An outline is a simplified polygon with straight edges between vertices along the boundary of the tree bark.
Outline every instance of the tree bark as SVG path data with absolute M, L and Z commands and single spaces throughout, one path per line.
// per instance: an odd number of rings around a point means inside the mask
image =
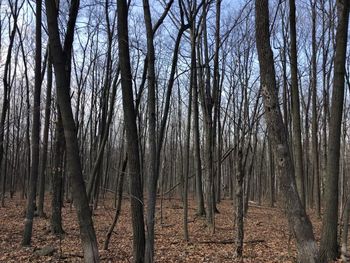
M 314 180 L 313 185 L 313 189 L 314 201 L 317 214 L 320 218 L 321 214 L 320 191 L 319 161 L 318 142 L 318 127 L 317 104 L 317 55 L 316 32 L 316 18 L 317 20 L 316 6 L 317 2 L 315 0 L 311 2 L 312 8 L 312 62 L 311 60 L 312 66 L 312 126 L 312 148 L 313 176 Z
M 71 1 L 69 12 L 69 18 L 67 24 L 67 28 L 63 47 L 62 47 L 60 38 L 58 22 L 58 9 L 53 1 L 46 0 L 46 9 L 50 47 L 55 73 L 57 98 L 62 117 L 66 147 L 68 171 L 71 183 L 73 200 L 76 208 L 79 224 L 81 238 L 84 254 L 84 260 L 87 262 L 99 262 L 99 255 L 96 237 L 91 214 L 87 197 L 85 185 L 83 177 L 77 137 L 76 128 L 72 111 L 70 95 L 70 84 L 71 56 L 75 24 L 79 8 L 79 0 L 75 0 Z
M 281 192 L 283 193 L 283 201 L 289 224 L 291 230 L 296 239 L 298 254 L 298 258 L 299 262 L 319 262 L 317 247 L 314 236 L 311 223 L 300 200 L 296 187 L 293 163 L 291 157 L 287 136 L 287 132 L 282 120 L 281 112 L 279 107 L 272 49 L 270 45 L 269 16 L 268 0 L 255 0 L 256 18 L 256 40 L 260 70 L 261 83 L 265 112 L 265 117 L 268 130 L 268 135 L 276 158 L 279 171 Z
M 133 165 L 128 165 L 128 171 L 130 178 L 129 183 L 130 181 L 131 208 L 133 232 L 133 262 L 138 263 L 144 262 L 145 258 L 145 233 L 144 229 L 143 198 L 141 178 L 140 167 L 139 144 L 138 133 L 136 123 L 136 113 L 133 100 L 132 80 L 129 49 L 128 26 L 128 9 L 126 0 L 117 0 L 118 16 L 117 28 L 118 32 L 119 56 L 121 71 L 121 81 L 124 116 L 127 138 L 127 147 L 129 163 Z
M 331 109 L 331 116 L 329 126 L 328 148 L 327 161 L 325 184 L 325 207 L 322 225 L 322 232 L 320 246 L 320 254 L 321 262 L 325 262 L 336 259 L 339 255 L 338 246 L 338 237 L 337 233 L 338 227 L 338 191 L 340 148 L 341 125 L 343 112 L 344 94 L 344 81 L 347 43 L 349 12 L 349 1 L 339 1 L 337 2 L 339 9 L 339 18 L 336 36 L 336 44 L 334 62 L 334 70 L 333 89 Z
M 155 236 L 154 232 L 155 218 L 156 192 L 158 176 L 157 151 L 157 146 L 156 125 L 157 121 L 156 106 L 156 88 L 155 65 L 155 54 L 152 24 L 149 2 L 148 0 L 143 0 L 143 6 L 147 40 L 147 50 L 148 72 L 148 124 L 149 122 L 148 131 L 149 155 L 149 168 L 147 190 L 148 201 L 147 206 L 147 229 L 145 262 L 152 263 L 154 254 L 154 240 Z
M 63 130 L 61 113 L 58 104 L 57 106 L 57 117 L 55 127 L 54 157 L 53 164 L 52 175 L 53 173 L 52 180 L 52 194 L 51 207 L 52 211 L 51 220 L 51 229 L 52 233 L 59 236 L 64 233 L 62 225 L 62 215 L 61 211 L 62 207 L 62 200 L 63 200 L 62 196 L 63 190 L 62 192 L 63 182 L 63 158 L 65 145 L 64 132 Z
M 33 120 L 32 127 L 31 148 L 32 160 L 30 169 L 29 192 L 27 202 L 27 206 L 26 215 L 22 245 L 27 246 L 31 244 L 33 221 L 36 203 L 37 185 L 37 181 L 39 169 L 39 155 L 40 151 L 39 147 L 40 135 L 40 109 L 41 87 L 41 47 L 42 49 L 41 40 L 41 33 L 42 13 L 42 0 L 38 0 L 36 3 L 36 18 L 35 57 L 35 74 L 34 97 Z
M 46 166 L 47 162 L 48 138 L 50 120 L 51 112 L 51 108 L 52 86 L 52 63 L 49 55 L 48 59 L 47 80 L 46 102 L 45 109 L 45 116 L 43 136 L 43 145 L 41 163 L 39 191 L 38 209 L 38 213 L 40 217 L 45 217 L 44 208 L 45 186 Z
M 200 143 L 199 120 L 198 97 L 197 69 L 196 56 L 196 38 L 194 24 L 195 26 L 195 21 L 193 18 L 193 22 L 191 28 L 191 74 L 193 89 L 193 118 L 194 140 L 195 163 L 196 167 L 196 186 L 197 208 L 197 214 L 201 216 L 205 216 L 204 198 L 203 194 L 202 173 L 202 167 L 200 151 Z
M 215 232 L 215 206 L 214 183 L 214 143 L 215 133 L 213 125 L 213 110 L 215 101 L 214 96 L 212 96 L 210 79 L 211 79 L 210 69 L 209 52 L 208 42 L 207 21 L 207 9 L 209 4 L 206 0 L 203 6 L 203 14 L 202 21 L 203 33 L 204 63 L 203 68 L 200 72 L 201 76 L 201 82 L 200 80 L 201 88 L 201 96 L 204 122 L 205 142 L 206 178 L 206 194 L 205 198 L 206 204 L 206 217 L 208 226 L 213 233 Z
M 126 154 L 122 166 L 122 170 L 119 177 L 118 187 L 118 191 L 117 192 L 118 198 L 116 210 L 114 218 L 112 223 L 106 235 L 106 238 L 104 244 L 104 250 L 108 250 L 109 243 L 114 229 L 116 225 L 121 212 L 122 202 L 123 197 L 123 193 L 124 179 L 126 171 L 128 160 L 128 158 Z
M 236 207 L 235 209 L 237 226 L 236 227 L 236 255 L 239 259 L 243 257 L 243 247 L 244 231 L 243 210 L 243 187 L 244 171 L 242 163 L 243 161 L 243 156 L 242 149 L 239 149 L 237 155 L 237 164 L 236 179 L 235 177 L 236 183 Z
M 303 166 L 303 157 L 301 132 L 300 113 L 300 103 L 298 83 L 297 44 L 296 37 L 295 0 L 289 0 L 290 17 L 290 34 L 291 48 L 290 53 L 291 80 L 292 115 L 293 145 L 294 151 L 295 174 L 297 186 L 301 201 L 305 208 L 306 201 L 305 203 L 304 171 Z
M 11 87 L 9 81 L 9 72 L 11 61 L 12 55 L 12 51 L 17 30 L 17 19 L 21 8 L 18 9 L 17 4 L 14 8 L 15 10 L 13 14 L 13 27 L 10 34 L 8 47 L 4 69 L 3 84 L 4 91 L 3 92 L 3 97 L 1 113 L 0 122 L 0 179 L 5 180 L 6 178 L 5 174 L 3 174 L 2 170 L 2 166 L 4 154 L 4 144 L 5 127 L 6 117 L 9 105 L 9 96 Z M 2 192 L 2 199 L 4 199 L 5 192 Z M 4 201 L 2 201 L 2 206 L 4 205 Z
M 341 240 L 341 256 L 342 262 L 349 262 L 348 248 L 348 229 L 349 219 L 350 205 L 349 199 L 348 198 L 344 207 L 343 226 Z
M 189 241 L 188 220 L 188 182 L 189 178 L 190 162 L 190 143 L 191 125 L 192 103 L 192 91 L 193 87 L 194 86 L 190 85 L 189 90 L 188 114 L 187 117 L 187 131 L 185 145 L 185 170 L 184 175 L 183 196 L 183 204 L 184 202 L 183 208 L 184 212 L 183 216 L 184 230 L 184 240 L 188 242 Z

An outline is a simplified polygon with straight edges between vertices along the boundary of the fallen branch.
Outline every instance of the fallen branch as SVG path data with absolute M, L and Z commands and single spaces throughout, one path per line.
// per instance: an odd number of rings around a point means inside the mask
M 217 240 L 201 241 L 198 243 L 202 244 L 234 244 L 235 242 L 235 240 L 231 239 L 227 239 L 229 240 Z M 261 239 L 255 239 L 257 240 L 252 240 L 244 241 L 244 243 L 249 244 L 254 244 L 267 242 L 265 240 Z

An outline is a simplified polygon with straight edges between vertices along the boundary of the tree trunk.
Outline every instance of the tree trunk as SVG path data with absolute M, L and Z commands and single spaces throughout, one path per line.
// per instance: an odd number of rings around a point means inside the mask
M 51 205 L 52 209 L 51 222 L 51 227 L 52 233 L 59 236 L 64 233 L 62 225 L 62 215 L 61 211 L 62 207 L 62 203 L 63 197 L 62 199 L 63 175 L 63 159 L 65 144 L 64 133 L 62 125 L 62 119 L 59 107 L 57 104 L 57 116 L 55 128 L 54 156 L 52 174 L 53 174 L 52 179 L 52 196 Z
M 270 44 L 269 17 L 268 0 L 255 0 L 256 18 L 256 40 L 260 70 L 261 83 L 265 112 L 265 117 L 268 130 L 268 134 L 277 162 L 279 171 L 281 192 L 283 193 L 283 203 L 287 215 L 290 228 L 293 234 L 296 238 L 299 262 L 318 262 L 318 254 L 317 247 L 313 233 L 312 226 L 299 197 L 296 187 L 293 163 L 291 157 L 287 136 L 287 132 L 282 120 L 282 117 L 278 102 L 277 89 L 275 77 L 275 71 L 272 50 Z
M 43 136 L 43 144 L 41 164 L 39 191 L 38 212 L 38 213 L 40 217 L 45 217 L 44 208 L 45 187 L 46 165 L 47 161 L 48 139 L 49 127 L 51 111 L 51 107 L 52 85 L 52 63 L 49 55 L 48 59 L 47 80 L 47 90 L 45 110 L 45 116 Z
M 112 28 L 111 29 L 109 14 L 108 10 L 109 6 L 109 0 L 106 0 L 105 5 L 105 11 L 107 38 L 108 41 L 107 46 L 106 65 L 101 102 L 101 115 L 99 129 L 99 134 L 97 155 L 93 163 L 92 171 L 89 177 L 89 181 L 87 187 L 87 194 L 89 202 L 93 201 L 92 200 L 92 195 L 93 187 L 98 193 L 98 187 L 101 177 L 103 170 L 103 158 L 106 144 L 108 139 L 110 126 L 112 120 L 114 108 L 116 91 L 117 87 L 117 81 L 119 73 L 119 68 L 117 69 L 117 73 L 113 82 L 113 84 L 111 80 L 112 76 L 112 49 L 115 24 L 115 20 L 113 20 Z M 110 105 L 108 108 L 108 101 L 111 85 L 113 89 L 112 94 L 110 101 Z M 97 202 L 94 202 L 94 205 L 97 206 Z
M 122 204 L 124 179 L 126 171 L 128 159 L 127 155 L 124 159 L 122 166 L 122 170 L 119 177 L 118 188 L 117 192 L 118 198 L 116 210 L 114 218 L 112 223 L 106 235 L 106 238 L 104 244 L 104 250 L 108 250 L 108 248 L 111 236 L 116 225 L 119 217 L 120 215 Z
M 319 218 L 321 215 L 320 192 L 319 160 L 318 143 L 318 128 L 317 105 L 317 61 L 316 24 L 317 15 L 316 10 L 316 6 L 317 2 L 315 0 L 311 3 L 312 7 L 312 84 L 312 141 L 312 145 L 313 179 L 314 177 L 313 186 L 313 190 L 314 200 L 316 211 Z
M 71 1 L 66 33 L 64 41 L 64 46 L 62 47 L 59 34 L 58 15 L 58 10 L 53 1 L 46 0 L 46 9 L 48 26 L 50 49 L 53 61 L 55 72 L 57 98 L 62 117 L 62 121 L 65 137 L 68 171 L 72 189 L 72 194 L 76 209 L 79 223 L 81 238 L 84 254 L 84 260 L 87 262 L 99 262 L 99 255 L 96 237 L 91 214 L 87 197 L 85 185 L 83 177 L 77 137 L 76 128 L 72 111 L 70 93 L 70 80 L 71 58 L 72 47 L 74 36 L 75 24 L 79 8 L 79 0 L 75 0 Z
M 300 104 L 298 83 L 298 79 L 297 72 L 298 74 L 297 59 L 296 29 L 295 12 L 295 0 L 289 0 L 290 14 L 290 21 L 291 55 L 290 61 L 291 73 L 291 86 L 292 108 L 292 115 L 293 143 L 295 163 L 295 175 L 297 184 L 297 188 L 300 196 L 301 201 L 305 208 L 306 201 L 305 203 L 304 173 L 303 168 L 303 157 L 301 133 L 300 114 Z
M 348 248 L 348 229 L 350 209 L 350 200 L 348 199 L 347 198 L 346 204 L 344 208 L 343 225 L 342 235 L 341 240 L 341 256 L 342 262 L 349 262 Z M 349 194 L 348 197 L 349 199 Z
M 155 65 L 155 54 L 151 15 L 150 11 L 149 0 L 143 0 L 144 17 L 147 37 L 147 50 L 148 72 L 148 118 L 149 124 L 148 128 L 149 160 L 149 168 L 147 190 L 148 199 L 147 208 L 147 232 L 145 261 L 149 263 L 154 263 L 154 240 L 155 236 L 154 232 L 155 218 L 156 192 L 158 176 L 157 151 L 157 147 L 156 124 L 157 120 L 156 107 L 156 88 Z
M 189 90 L 188 114 L 187 117 L 187 130 L 185 146 L 186 147 L 185 152 L 185 162 L 184 183 L 183 188 L 184 204 L 183 208 L 184 212 L 184 216 L 183 218 L 184 226 L 184 240 L 188 242 L 189 241 L 188 224 L 188 184 L 190 165 L 190 142 L 191 124 L 192 102 L 192 95 L 193 85 L 190 85 Z
M 325 184 L 325 210 L 322 225 L 322 231 L 320 247 L 320 254 L 321 262 L 325 262 L 336 259 L 339 255 L 338 250 L 338 239 L 337 235 L 338 225 L 338 187 L 340 151 L 340 145 L 341 125 L 343 112 L 344 94 L 344 86 L 345 66 L 348 30 L 349 10 L 349 1 L 338 2 L 339 12 L 339 18 L 336 37 L 336 44 L 334 62 L 334 71 L 333 88 L 330 123 L 329 124 L 328 151 Z
M 132 81 L 129 50 L 128 27 L 128 9 L 126 0 L 117 0 L 118 18 L 117 26 L 118 32 L 119 56 L 121 71 L 121 81 L 124 116 L 127 138 L 127 147 L 129 163 L 128 170 L 130 178 L 131 212 L 132 216 L 133 236 L 133 261 L 136 263 L 142 263 L 145 259 L 145 235 L 144 226 L 143 203 L 143 198 L 141 178 L 140 167 L 139 144 L 138 133 L 136 123 L 136 113 L 133 100 Z
M 192 23 L 191 32 L 191 68 L 191 72 L 193 87 L 193 118 L 194 140 L 195 163 L 196 167 L 196 186 L 197 208 L 197 214 L 201 216 L 205 215 L 202 178 L 202 166 L 200 152 L 200 144 L 199 121 L 198 97 L 197 73 L 196 66 L 197 65 L 196 60 L 196 49 L 195 44 L 196 46 L 195 40 L 196 42 L 195 34 L 194 23 Z
M 242 163 L 243 161 L 243 156 L 242 149 L 239 149 L 237 155 L 237 161 L 236 182 L 236 206 L 235 210 L 236 214 L 236 220 L 237 224 L 236 229 L 236 255 L 239 259 L 243 257 L 243 246 L 244 232 L 243 211 L 243 186 L 244 172 Z
M 205 4 L 203 6 L 203 19 L 202 23 L 203 31 L 203 35 L 204 61 L 203 70 L 200 71 L 201 75 L 201 96 L 203 113 L 205 138 L 205 145 L 206 175 L 206 194 L 205 198 L 206 204 L 206 216 L 208 227 L 214 234 L 215 230 L 215 206 L 214 183 L 214 140 L 213 117 L 213 106 L 214 100 L 211 93 L 211 82 L 209 54 L 208 40 L 207 23 L 207 10 L 208 4 L 205 0 Z
M 3 92 L 3 97 L 1 113 L 0 122 L 0 179 L 5 180 L 6 176 L 2 173 L 2 166 L 4 154 L 4 144 L 5 127 L 6 117 L 9 105 L 9 96 L 11 87 L 9 81 L 9 70 L 11 65 L 12 51 L 14 44 L 15 37 L 17 30 L 17 20 L 20 10 L 17 10 L 17 5 L 15 5 L 15 9 L 18 12 L 13 14 L 13 27 L 10 34 L 8 47 L 4 69 L 3 84 L 4 91 Z M 2 192 L 2 199 L 4 199 L 5 192 Z M 4 201 L 1 202 L 4 203 Z
M 29 193 L 27 201 L 27 206 L 26 215 L 22 245 L 27 246 L 31 244 L 33 221 L 36 203 L 37 186 L 37 182 L 39 167 L 39 155 L 40 151 L 39 147 L 40 135 L 40 109 L 41 87 L 41 25 L 42 21 L 41 17 L 42 7 L 42 0 L 38 0 L 36 3 L 36 34 L 35 47 L 35 74 L 34 97 L 33 118 L 32 129 L 31 148 L 32 160 L 31 164 L 30 173 Z
M 268 140 L 267 155 L 268 153 L 268 164 L 269 182 L 269 199 L 270 207 L 274 207 L 275 199 L 275 160 L 270 140 Z

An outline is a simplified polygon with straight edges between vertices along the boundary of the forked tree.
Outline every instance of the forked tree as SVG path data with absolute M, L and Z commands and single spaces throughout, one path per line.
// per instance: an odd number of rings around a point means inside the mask
M 76 129 L 71 105 L 70 88 L 71 60 L 72 47 L 74 38 L 75 25 L 79 8 L 79 0 L 75 0 L 71 1 L 69 11 L 69 16 L 63 45 L 62 46 L 58 20 L 59 8 L 54 1 L 45 0 L 50 49 L 55 74 L 57 98 L 59 109 L 61 112 L 66 148 L 68 171 L 72 185 L 72 194 L 77 213 L 84 256 L 85 262 L 99 262 L 99 255 L 96 237 L 86 192 L 85 184 L 83 178 Z

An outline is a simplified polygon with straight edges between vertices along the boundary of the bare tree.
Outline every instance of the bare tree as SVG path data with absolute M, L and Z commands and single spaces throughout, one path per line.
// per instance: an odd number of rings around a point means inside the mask
M 36 3 L 36 28 L 35 69 L 34 101 L 32 130 L 31 147 L 32 160 L 30 172 L 30 179 L 29 186 L 30 186 L 28 199 L 27 200 L 27 207 L 23 238 L 22 245 L 30 245 L 31 241 L 33 221 L 35 208 L 36 204 L 37 182 L 39 167 L 39 156 L 40 148 L 39 150 L 40 130 L 40 109 L 41 87 L 41 47 L 42 49 L 41 40 L 41 25 L 42 21 L 41 17 L 42 7 L 42 1 L 38 0 Z
M 295 1 L 293 0 L 289 0 L 289 11 L 290 13 L 289 18 L 290 28 L 291 52 L 290 56 L 291 56 L 290 62 L 291 66 L 291 86 L 292 108 L 293 139 L 293 143 L 295 163 L 295 172 L 297 185 L 302 204 L 305 206 L 305 193 L 304 180 L 303 159 L 301 137 L 300 109 L 300 103 L 298 83 L 298 75 L 297 44 L 296 36 Z
M 128 163 L 134 165 L 128 165 L 128 171 L 130 178 L 129 183 L 130 181 L 131 208 L 133 232 L 133 261 L 138 263 L 144 262 L 145 258 L 145 233 L 144 228 L 143 199 L 140 168 L 139 145 L 138 132 L 136 122 L 136 113 L 133 99 L 132 82 L 132 78 L 130 62 L 128 28 L 128 8 L 126 0 L 118 0 L 117 3 L 118 16 L 117 25 L 119 49 L 119 57 L 121 72 L 121 79 L 123 102 L 124 115 L 128 146 L 127 148 L 128 154 Z
M 12 52 L 14 44 L 16 34 L 17 30 L 17 22 L 20 11 L 23 6 L 24 2 L 19 5 L 18 1 L 15 2 L 15 6 L 10 0 L 9 5 L 11 9 L 11 14 L 13 18 L 13 27 L 10 34 L 8 47 L 5 64 L 3 80 L 3 88 L 4 86 L 3 97 L 2 108 L 0 122 L 0 178 L 5 182 L 6 178 L 6 174 L 3 174 L 2 179 L 1 177 L 2 171 L 2 167 L 4 152 L 4 148 L 5 140 L 4 142 L 5 126 L 6 118 L 9 105 L 9 99 L 11 87 L 10 84 L 10 75 L 9 71 L 11 64 Z M 4 206 L 4 199 L 5 193 L 3 188 L 2 197 L 2 206 Z
M 338 228 L 338 195 L 339 171 L 340 149 L 341 127 L 343 113 L 344 93 L 344 87 L 345 67 L 348 31 L 349 9 L 349 1 L 337 1 L 338 6 L 339 18 L 337 29 L 334 63 L 334 70 L 333 89 L 331 109 L 331 116 L 329 126 L 327 165 L 325 186 L 325 210 L 322 225 L 322 233 L 320 247 L 320 254 L 321 262 L 325 262 L 336 259 L 338 256 L 338 236 L 337 232 Z
M 70 5 L 68 22 L 63 47 L 60 38 L 58 22 L 58 8 L 53 1 L 45 0 L 48 26 L 50 49 L 51 54 L 55 71 L 56 88 L 58 104 L 62 115 L 62 122 L 65 136 L 68 170 L 72 185 L 72 193 L 77 212 L 81 235 L 81 239 L 84 253 L 85 262 L 99 262 L 99 256 L 96 237 L 94 229 L 85 188 L 85 184 L 83 178 L 79 152 L 79 147 L 76 133 L 76 129 L 71 106 L 70 91 L 71 55 L 74 36 L 74 30 L 79 8 L 79 1 L 72 1 Z
M 314 202 L 316 206 L 316 210 L 319 217 L 321 214 L 320 191 L 320 189 L 319 161 L 318 142 L 318 127 L 317 104 L 317 54 L 316 31 L 316 21 L 317 17 L 316 10 L 317 1 L 310 1 L 312 8 L 312 63 L 312 122 L 312 151 L 313 177 L 314 181 L 313 182 L 314 198 Z
M 46 94 L 45 111 L 45 115 L 43 135 L 43 142 L 40 172 L 39 189 L 38 212 L 39 217 L 45 217 L 44 209 L 45 187 L 45 178 L 47 174 L 47 170 L 46 169 L 48 152 L 49 136 L 49 131 L 51 112 L 52 89 L 52 63 L 50 58 L 48 56 L 47 83 Z
M 280 185 L 284 199 L 284 204 L 290 228 L 293 234 L 296 238 L 298 253 L 298 260 L 301 262 L 319 262 L 317 247 L 313 233 L 312 226 L 299 197 L 295 184 L 294 169 L 287 138 L 287 132 L 282 120 L 282 117 L 278 103 L 277 88 L 275 77 L 275 71 L 272 50 L 270 44 L 269 15 L 268 0 L 255 0 L 256 18 L 256 41 L 259 61 L 261 82 L 265 111 L 265 117 L 267 125 L 269 139 L 272 145 L 274 154 L 277 160 L 277 164 L 281 178 Z

